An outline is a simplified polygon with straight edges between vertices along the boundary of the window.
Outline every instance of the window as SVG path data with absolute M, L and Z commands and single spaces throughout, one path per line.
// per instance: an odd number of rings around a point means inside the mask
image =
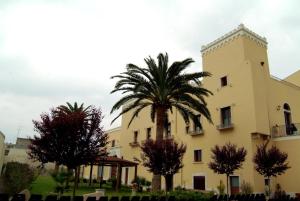
M 197 162 L 201 162 L 202 160 L 202 150 L 194 150 L 194 161 Z
M 227 76 L 225 76 L 221 78 L 221 87 L 227 86 Z
M 194 176 L 193 179 L 193 185 L 194 189 L 201 190 L 205 190 L 205 176 Z
M 171 124 L 169 121 L 166 126 L 166 131 L 165 132 L 166 138 L 171 137 Z
M 134 137 L 133 142 L 136 143 L 137 143 L 138 139 L 138 131 L 134 131 Z
M 103 175 L 104 171 L 103 172 L 104 168 L 103 166 L 98 166 L 97 175 L 98 178 L 103 179 Z
M 223 107 L 225 108 L 221 108 L 221 123 L 223 127 L 226 127 L 231 125 L 231 108 L 229 107 Z
M 146 138 L 148 141 L 151 137 L 151 127 L 150 127 L 148 128 L 147 129 Z
M 111 143 L 111 147 L 115 147 L 115 140 L 112 140 Z
M 196 115 L 194 121 L 194 131 L 196 132 L 200 132 L 202 129 L 201 122 L 200 124 L 200 119 L 201 115 Z
M 293 134 L 293 133 L 295 130 L 295 126 L 292 122 L 291 114 L 291 110 L 290 107 L 286 102 L 283 107 L 284 109 L 284 114 L 285 124 L 286 130 L 286 134 L 289 135 Z
M 264 180 L 265 186 L 268 186 L 270 182 L 270 179 L 266 178 Z

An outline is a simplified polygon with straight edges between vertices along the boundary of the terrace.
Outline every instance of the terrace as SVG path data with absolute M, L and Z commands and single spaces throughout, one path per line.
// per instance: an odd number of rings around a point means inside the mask
M 289 125 L 276 125 L 272 127 L 271 132 L 272 138 L 287 137 L 296 136 L 300 136 L 300 123 L 293 123 Z

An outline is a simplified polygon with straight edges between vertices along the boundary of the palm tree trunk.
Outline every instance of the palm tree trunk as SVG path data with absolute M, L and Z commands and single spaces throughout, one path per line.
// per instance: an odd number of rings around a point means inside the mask
M 163 140 L 164 127 L 164 123 L 166 115 L 166 109 L 163 107 L 158 107 L 156 111 L 156 140 L 158 141 Z M 152 183 L 152 190 L 155 191 L 160 191 L 161 189 L 161 175 L 157 174 L 153 174 Z
M 156 140 L 163 140 L 164 129 L 164 125 L 166 117 L 166 114 L 167 110 L 163 107 L 159 107 L 157 108 L 156 117 Z

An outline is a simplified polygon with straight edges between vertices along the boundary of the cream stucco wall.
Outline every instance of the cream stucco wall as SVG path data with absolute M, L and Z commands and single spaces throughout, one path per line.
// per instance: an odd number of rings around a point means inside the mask
M 285 81 L 289 82 L 298 86 L 300 86 L 300 70 L 299 70 L 294 73 L 290 75 L 284 79 Z

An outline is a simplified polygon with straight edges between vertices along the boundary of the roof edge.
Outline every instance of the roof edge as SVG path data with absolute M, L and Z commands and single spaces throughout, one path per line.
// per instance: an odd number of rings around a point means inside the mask
M 246 27 L 245 26 L 244 24 L 240 24 L 238 27 L 226 34 L 207 44 L 208 45 L 204 45 L 201 47 L 201 51 L 203 54 L 213 49 L 214 49 L 225 42 L 227 42 L 239 36 L 243 36 L 244 35 L 254 40 L 263 46 L 267 47 L 267 41 L 266 37 L 261 36 L 252 31 Z

